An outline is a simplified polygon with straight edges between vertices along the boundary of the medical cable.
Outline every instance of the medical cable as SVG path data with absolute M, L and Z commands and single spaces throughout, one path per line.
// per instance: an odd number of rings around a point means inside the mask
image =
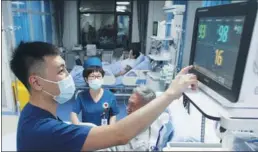
M 255 139 L 247 141 L 249 143 L 254 143 L 258 142 L 258 139 Z
M 155 146 L 151 147 L 152 151 L 158 151 L 159 150 L 158 147 L 159 142 L 160 138 L 161 131 L 163 130 L 164 126 L 163 124 L 159 131 L 159 134 L 157 139 L 156 144 Z

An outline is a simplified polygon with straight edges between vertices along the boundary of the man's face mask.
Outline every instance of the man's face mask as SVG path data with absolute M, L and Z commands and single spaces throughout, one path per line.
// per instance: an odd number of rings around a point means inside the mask
M 66 102 L 72 98 L 74 94 L 75 90 L 75 85 L 73 80 L 71 76 L 71 75 L 68 76 L 64 79 L 57 82 L 52 81 L 39 77 L 40 78 L 45 81 L 47 82 L 59 84 L 58 85 L 60 92 L 60 94 L 56 96 L 54 95 L 53 95 L 45 90 L 42 90 L 46 93 L 52 96 L 54 100 L 60 104 L 62 104 Z

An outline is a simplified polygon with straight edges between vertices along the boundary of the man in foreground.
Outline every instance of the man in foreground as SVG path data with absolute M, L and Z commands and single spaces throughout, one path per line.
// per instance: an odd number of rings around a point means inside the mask
M 164 93 L 164 94 L 153 100 L 151 102 L 122 120 L 112 125 L 95 127 L 71 125 L 64 123 L 58 118 L 56 113 L 57 105 L 65 102 L 72 98 L 75 88 L 72 78 L 68 73 L 66 69 L 65 62 L 59 54 L 58 48 L 50 44 L 42 42 L 29 42 L 27 43 L 21 43 L 14 52 L 10 65 L 13 72 L 26 87 L 30 94 L 30 100 L 21 113 L 19 120 L 17 132 L 17 151 L 24 151 L 51 151 L 64 150 L 77 151 L 88 151 L 106 148 L 117 145 L 125 144 L 151 124 L 166 108 L 172 101 L 179 98 L 187 87 L 191 86 L 195 89 L 197 82 L 196 76 L 187 73 L 191 66 L 184 68 L 172 82 L 172 84 Z

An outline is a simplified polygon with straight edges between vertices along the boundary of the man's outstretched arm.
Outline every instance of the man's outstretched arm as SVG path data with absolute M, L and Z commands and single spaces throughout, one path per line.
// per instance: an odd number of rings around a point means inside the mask
M 197 82 L 196 76 L 191 74 L 187 74 L 188 70 L 192 67 L 186 67 L 181 71 L 175 79 L 167 90 L 163 94 L 152 101 L 140 109 L 123 119 L 114 124 L 108 126 L 104 126 L 96 127 L 92 128 L 88 135 L 88 136 L 84 143 L 82 150 L 85 151 L 101 149 L 118 145 L 122 145 L 125 144 L 151 124 L 167 107 L 172 101 L 179 98 L 184 90 L 190 86 L 196 87 Z

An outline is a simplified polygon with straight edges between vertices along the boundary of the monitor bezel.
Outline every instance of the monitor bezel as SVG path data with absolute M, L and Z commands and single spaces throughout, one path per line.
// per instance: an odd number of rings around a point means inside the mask
M 193 66 L 195 56 L 195 52 L 197 37 L 199 18 L 202 17 L 214 17 L 237 16 L 245 16 L 245 22 L 244 20 L 242 35 L 240 39 L 240 43 L 236 66 L 234 74 L 233 83 L 231 89 L 229 89 L 208 77 L 198 71 L 194 67 L 190 72 L 197 75 L 199 81 L 213 90 L 231 102 L 237 102 L 241 88 L 246 62 L 249 50 L 250 43 L 252 36 L 253 29 L 256 17 L 257 9 L 257 1 L 250 1 L 248 2 L 236 3 L 218 6 L 198 8 L 195 14 L 195 19 L 193 29 L 192 43 L 190 56 L 190 60 L 189 64 Z

